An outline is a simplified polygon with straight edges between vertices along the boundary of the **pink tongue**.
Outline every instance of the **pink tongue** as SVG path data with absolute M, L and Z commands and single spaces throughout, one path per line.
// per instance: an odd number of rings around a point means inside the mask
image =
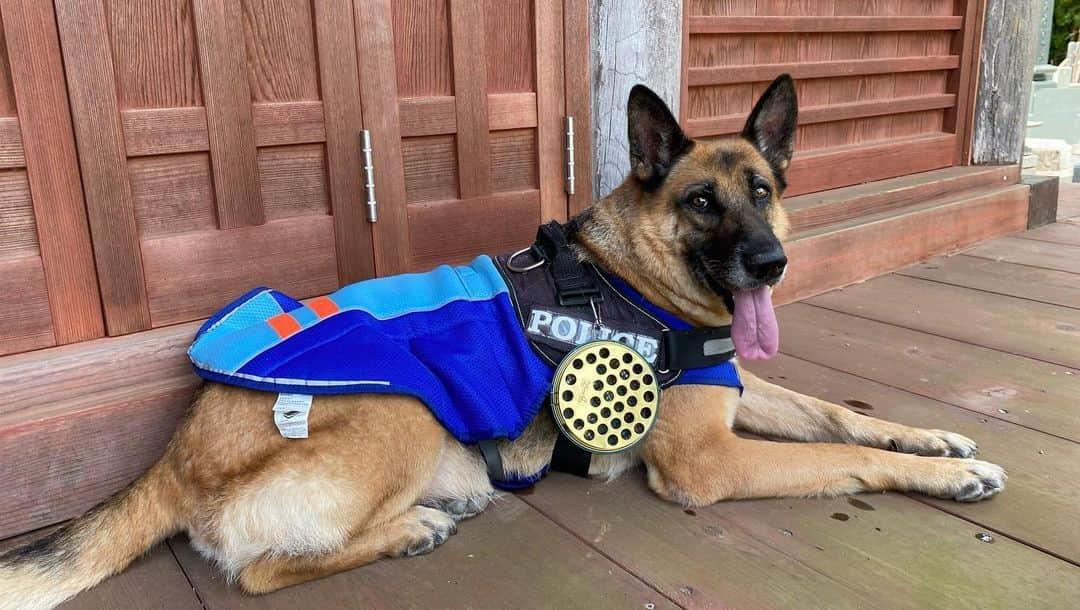
M 737 355 L 740 359 L 753 360 L 769 359 L 777 354 L 779 340 L 777 322 L 771 300 L 770 289 L 766 286 L 754 290 L 737 292 L 733 294 L 735 305 L 731 332 Z

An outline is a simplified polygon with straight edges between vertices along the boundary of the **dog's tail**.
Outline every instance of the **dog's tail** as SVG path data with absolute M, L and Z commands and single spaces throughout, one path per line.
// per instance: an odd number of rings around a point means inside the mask
M 35 542 L 0 555 L 0 608 L 7 610 L 35 610 L 51 608 L 82 591 L 121 571 L 160 540 L 176 532 L 182 523 L 181 498 L 171 461 L 166 456 L 140 478 L 105 502 L 51 534 Z

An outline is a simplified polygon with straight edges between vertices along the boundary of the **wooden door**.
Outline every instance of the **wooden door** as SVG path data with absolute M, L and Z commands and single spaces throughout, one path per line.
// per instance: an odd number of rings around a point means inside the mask
M 480 253 L 499 253 L 529 242 L 541 220 L 566 218 L 564 135 L 563 3 L 536 0 L 359 0 L 355 1 L 362 103 L 375 148 L 375 172 L 380 214 L 374 232 L 377 271 L 380 275 L 429 268 L 439 263 L 464 261 Z
M 103 335 L 103 328 L 89 233 L 80 184 L 73 136 L 64 87 L 62 62 L 51 3 L 32 0 L 3 0 L 0 4 L 0 204 L 0 355 L 78 341 Z
M 352 11 L 348 3 L 329 0 L 66 0 L 55 3 L 108 332 L 119 334 L 205 317 L 245 290 L 264 283 L 301 298 L 322 293 L 374 274 L 370 227 L 364 219 L 358 134 L 362 128 Z
M 786 0 L 687 0 L 685 12 L 682 107 L 681 116 L 688 133 L 699 138 L 738 133 L 755 99 L 775 76 L 786 71 L 794 75 L 801 105 L 795 155 L 789 176 L 790 194 L 810 192 L 967 163 L 966 128 L 975 64 L 980 0 L 837 0 L 833 2 L 794 2 Z

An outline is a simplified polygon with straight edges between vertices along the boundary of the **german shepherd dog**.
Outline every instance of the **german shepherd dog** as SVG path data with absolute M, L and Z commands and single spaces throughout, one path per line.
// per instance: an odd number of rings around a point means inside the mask
M 129 487 L 52 535 L 0 557 L 0 608 L 49 608 L 120 571 L 162 538 L 184 531 L 196 548 L 250 594 L 266 593 L 386 558 L 429 553 L 456 531 L 456 522 L 478 514 L 495 495 L 479 452 L 452 437 L 421 402 L 407 396 L 367 394 L 317 397 L 310 413 L 310 438 L 302 442 L 282 438 L 272 422 L 273 394 L 207 383 L 158 463 Z M 743 358 L 774 354 L 776 329 L 768 288 L 782 279 L 787 264 L 781 244 L 789 227 L 781 201 L 795 136 L 797 105 L 793 80 L 783 74 L 761 95 L 740 136 L 705 143 L 687 138 L 660 97 L 640 85 L 631 92 L 627 109 L 631 173 L 617 189 L 576 217 L 571 238 L 579 256 L 620 277 L 655 304 L 702 326 L 749 325 L 737 345 Z M 1000 466 L 972 459 L 976 442 L 952 432 L 915 428 L 866 417 L 836 405 L 779 387 L 741 370 L 745 391 L 720 386 L 676 385 L 664 392 L 656 426 L 636 451 L 594 457 L 590 474 L 608 479 L 644 462 L 649 487 L 661 498 L 690 507 L 743 498 L 820 496 L 889 490 L 912 491 L 965 502 L 985 499 L 1002 491 L 1006 476 Z M 549 413 L 542 410 L 521 437 L 498 446 L 507 474 L 530 474 L 549 462 L 558 433 Z M 736 436 L 733 427 L 761 436 L 803 442 L 776 442 Z M 737 294 L 754 296 L 741 304 Z

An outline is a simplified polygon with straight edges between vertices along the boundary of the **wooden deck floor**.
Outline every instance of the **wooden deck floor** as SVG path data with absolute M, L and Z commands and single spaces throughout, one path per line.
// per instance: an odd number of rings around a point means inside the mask
M 1002 464 L 1011 472 L 1007 490 L 991 502 L 965 505 L 891 493 L 851 498 L 739 502 L 686 511 L 652 497 L 638 473 L 606 485 L 555 474 L 527 493 L 507 496 L 480 517 L 462 524 L 459 533 L 432 555 L 416 559 L 387 561 L 260 598 L 245 597 L 196 556 L 184 539 L 169 540 L 122 575 L 71 601 L 65 608 L 428 608 L 913 607 L 1073 607 L 1080 596 L 1080 242 L 1080 188 L 1063 190 L 1059 224 L 984 243 L 956 256 L 936 258 L 883 277 L 781 308 L 782 356 L 752 369 L 785 386 L 844 404 L 865 414 L 919 426 L 951 429 L 979 440 L 982 458 Z

